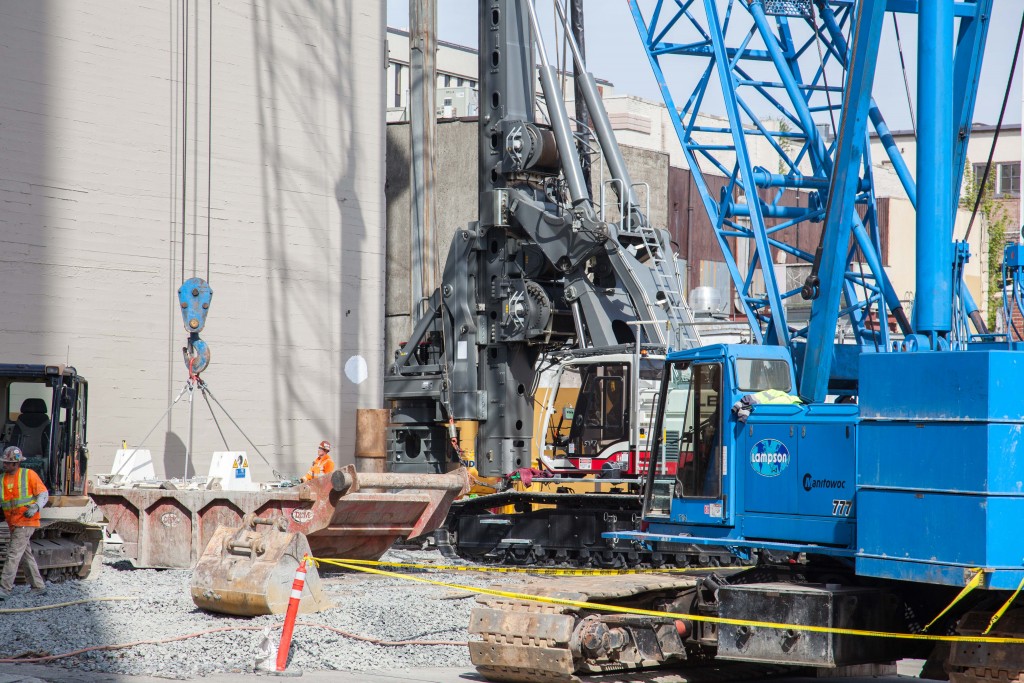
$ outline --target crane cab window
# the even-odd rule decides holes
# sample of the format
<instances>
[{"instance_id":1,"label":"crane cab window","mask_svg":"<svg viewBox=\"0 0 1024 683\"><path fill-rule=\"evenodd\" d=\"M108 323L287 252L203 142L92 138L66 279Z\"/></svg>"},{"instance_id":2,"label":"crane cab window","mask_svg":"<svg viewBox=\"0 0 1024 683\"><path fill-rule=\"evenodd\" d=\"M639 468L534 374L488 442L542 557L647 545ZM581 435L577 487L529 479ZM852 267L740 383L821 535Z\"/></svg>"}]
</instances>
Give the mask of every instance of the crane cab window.
<instances>
[{"instance_id":1,"label":"crane cab window","mask_svg":"<svg viewBox=\"0 0 1024 683\"><path fill-rule=\"evenodd\" d=\"M677 480L682 497L715 498L721 497L721 461L720 454L722 416L721 412L722 366L719 362L692 365L692 386L679 440L679 460L677 470Z\"/></svg>"},{"instance_id":2,"label":"crane cab window","mask_svg":"<svg viewBox=\"0 0 1024 683\"><path fill-rule=\"evenodd\" d=\"M653 473L649 476L645 494L645 516L669 516L671 499L676 479L675 475L680 456L680 445L687 430L692 431L692 426L686 421L693 418L688 416L691 388L691 370L688 362L678 362L667 365L661 394L658 403L665 408L658 411L658 421L654 428L653 461Z\"/></svg>"},{"instance_id":3,"label":"crane cab window","mask_svg":"<svg viewBox=\"0 0 1024 683\"><path fill-rule=\"evenodd\" d=\"M738 388L741 392L752 393L768 390L777 390L789 393L792 388L792 382L789 364L783 360L777 359L757 359L737 358L735 362Z\"/></svg>"}]
</instances>

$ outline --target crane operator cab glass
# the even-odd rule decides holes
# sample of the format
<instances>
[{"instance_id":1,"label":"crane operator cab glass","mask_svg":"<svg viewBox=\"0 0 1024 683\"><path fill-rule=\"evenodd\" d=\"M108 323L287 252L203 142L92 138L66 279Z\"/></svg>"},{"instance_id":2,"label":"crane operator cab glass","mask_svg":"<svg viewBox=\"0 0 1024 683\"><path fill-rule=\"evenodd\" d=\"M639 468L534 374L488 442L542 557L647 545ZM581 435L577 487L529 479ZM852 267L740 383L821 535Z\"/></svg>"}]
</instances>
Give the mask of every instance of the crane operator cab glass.
<instances>
[{"instance_id":1,"label":"crane operator cab glass","mask_svg":"<svg viewBox=\"0 0 1024 683\"><path fill-rule=\"evenodd\" d=\"M658 472L676 471L674 476L662 474L650 480L645 499L645 516L669 516L672 498L693 500L694 508L707 521L722 522L724 517L722 500L722 440L723 418L722 412L723 368L720 362L702 362L678 361L670 364L665 376L662 399L665 409L659 415L660 421L656 428L655 453L660 465ZM670 469L667 463L675 463Z\"/></svg>"},{"instance_id":2,"label":"crane operator cab glass","mask_svg":"<svg viewBox=\"0 0 1024 683\"><path fill-rule=\"evenodd\" d=\"M586 368L570 434L570 442L581 455L596 456L607 446L624 438L628 428L626 417L626 379L628 370L623 364Z\"/></svg>"},{"instance_id":3,"label":"crane operator cab glass","mask_svg":"<svg viewBox=\"0 0 1024 683\"><path fill-rule=\"evenodd\" d=\"M26 457L22 465L37 472L52 496L69 495L84 495L87 450L85 437L86 421L87 382L69 366L57 366L0 364L0 400L4 407L5 420L0 428L0 450L10 446L18 446Z\"/></svg>"},{"instance_id":4,"label":"crane operator cab glass","mask_svg":"<svg viewBox=\"0 0 1024 683\"><path fill-rule=\"evenodd\" d=\"M717 456L721 439L721 393L722 367L720 363L694 365L691 370L692 384L684 423L687 427L680 436L679 463L677 469L677 488L683 497L716 498L721 497L721 475L720 460Z\"/></svg>"}]
</instances>

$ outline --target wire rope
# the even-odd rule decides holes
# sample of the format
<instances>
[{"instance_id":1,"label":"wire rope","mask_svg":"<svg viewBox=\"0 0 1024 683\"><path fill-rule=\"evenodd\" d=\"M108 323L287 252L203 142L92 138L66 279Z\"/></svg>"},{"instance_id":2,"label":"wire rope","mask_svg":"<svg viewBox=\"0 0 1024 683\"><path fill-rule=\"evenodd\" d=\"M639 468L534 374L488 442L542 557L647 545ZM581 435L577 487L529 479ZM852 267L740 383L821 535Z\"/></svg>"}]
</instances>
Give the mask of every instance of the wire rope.
<instances>
[{"instance_id":1,"label":"wire rope","mask_svg":"<svg viewBox=\"0 0 1024 683\"><path fill-rule=\"evenodd\" d=\"M914 105L912 100L908 76L897 17L896 13L892 14L898 51L907 99L909 112L913 129L916 136L917 126Z\"/></svg>"},{"instance_id":2,"label":"wire rope","mask_svg":"<svg viewBox=\"0 0 1024 683\"><path fill-rule=\"evenodd\" d=\"M1018 32L1014 54L1008 75L1001 107L992 142L981 180L978 186L970 220L963 240L969 240L990 172L996 146L1001 130L1021 48L1022 36L1024 36L1024 16L1023 14Z\"/></svg>"},{"instance_id":3,"label":"wire rope","mask_svg":"<svg viewBox=\"0 0 1024 683\"><path fill-rule=\"evenodd\" d=\"M188 28L189 8L189 0L183 0L182 31L183 40L182 63L182 157L181 172L182 250L182 281L185 280L186 247L187 235L187 177L188 155L188 70L189 32Z\"/></svg>"},{"instance_id":4,"label":"wire rope","mask_svg":"<svg viewBox=\"0 0 1024 683\"><path fill-rule=\"evenodd\" d=\"M207 198L207 258L206 281L210 281L210 268L212 245L211 211L212 199L212 128L213 106L212 89L213 67L213 0L209 1L209 46L208 57L209 61L208 68L208 151Z\"/></svg>"}]
</instances>

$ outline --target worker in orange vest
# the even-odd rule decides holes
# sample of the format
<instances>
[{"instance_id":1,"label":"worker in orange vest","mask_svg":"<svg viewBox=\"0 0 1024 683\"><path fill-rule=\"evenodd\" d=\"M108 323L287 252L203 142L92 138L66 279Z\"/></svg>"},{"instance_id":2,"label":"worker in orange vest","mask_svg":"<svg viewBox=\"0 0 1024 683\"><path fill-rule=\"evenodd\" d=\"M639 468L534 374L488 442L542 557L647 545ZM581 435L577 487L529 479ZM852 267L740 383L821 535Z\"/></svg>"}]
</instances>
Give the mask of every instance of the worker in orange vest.
<instances>
[{"instance_id":1,"label":"worker in orange vest","mask_svg":"<svg viewBox=\"0 0 1024 683\"><path fill-rule=\"evenodd\" d=\"M25 459L20 448L13 446L5 449L0 460L2 467L2 500L0 504L10 531L10 542L0 578L0 601L10 597L19 565L23 568L34 592L43 593L47 589L31 549L30 540L33 533L40 526L39 513L48 501L48 491L36 471L19 466Z\"/></svg>"},{"instance_id":2,"label":"worker in orange vest","mask_svg":"<svg viewBox=\"0 0 1024 683\"><path fill-rule=\"evenodd\" d=\"M319 443L317 456L306 474L302 477L301 481L305 482L311 480L315 477L329 474L334 471L335 465L330 455L331 445L328 441L324 440Z\"/></svg>"}]
</instances>

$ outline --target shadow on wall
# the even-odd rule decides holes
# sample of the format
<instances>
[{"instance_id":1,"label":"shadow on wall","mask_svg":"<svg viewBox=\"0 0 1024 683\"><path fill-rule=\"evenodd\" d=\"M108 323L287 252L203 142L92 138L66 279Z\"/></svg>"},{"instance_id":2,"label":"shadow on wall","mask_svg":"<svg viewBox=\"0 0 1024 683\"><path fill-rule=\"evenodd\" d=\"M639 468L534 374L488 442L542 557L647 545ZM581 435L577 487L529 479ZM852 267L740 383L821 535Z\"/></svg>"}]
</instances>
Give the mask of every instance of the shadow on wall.
<instances>
[{"instance_id":1,"label":"shadow on wall","mask_svg":"<svg viewBox=\"0 0 1024 683\"><path fill-rule=\"evenodd\" d=\"M386 177L385 188L387 235L387 253L386 266L387 280L385 310L386 321L384 354L385 366L392 360L399 343L407 339L415 322L411 319L410 290L411 251L410 238L410 144L408 138L408 126L399 126L406 138L400 142L392 126L388 126L386 136Z\"/></svg>"},{"instance_id":2,"label":"shadow on wall","mask_svg":"<svg viewBox=\"0 0 1024 683\"><path fill-rule=\"evenodd\" d=\"M60 138L53 134L54 121L62 112L51 110L52 98L47 81L53 78L46 26L51 24L49 2L5 3L0 8L0 85L4 104L0 111L0 168L4 180L0 185L0 201L4 205L0 217L0 317L3 321L3 342L0 346L0 361L16 363L54 363L52 340L42 333L52 329L57 307L63 304L49 278L57 278L52 265L56 257L47 253L56 232L47 220L52 204L60 205L59 188L52 187L54 149L51 142ZM57 360L63 361L65 354L62 349Z\"/></svg>"},{"instance_id":3,"label":"shadow on wall","mask_svg":"<svg viewBox=\"0 0 1024 683\"><path fill-rule=\"evenodd\" d=\"M186 445L175 432L170 431L165 433L163 456L164 476L168 478L190 478L196 476L193 458L189 458L186 470ZM187 417L184 428L187 429Z\"/></svg>"},{"instance_id":4,"label":"shadow on wall","mask_svg":"<svg viewBox=\"0 0 1024 683\"><path fill-rule=\"evenodd\" d=\"M372 127L372 117L359 116L359 108L372 110L383 119L383 90L378 102L358 91L353 80L358 72L367 80L384 76L366 72L366 19L355 3L337 1L316 3L254 3L252 18L260 138L263 239L265 248L270 357L268 361L274 442L285 449L278 466L285 470L304 471L307 442L326 438L336 443L335 458L339 465L351 461L356 407L381 394L366 378L379 379L380 368L366 366L379 363L384 334L378 305L362 311L361 302L382 299L380 240L379 210L367 216L361 194L383 183L383 174L369 180L356 163L360 153L374 155L374 136L353 134ZM333 191L338 214L325 207L323 194ZM296 121L306 136L296 154ZM300 45L309 50L300 54L284 54L285 47ZM384 39L383 9L377 9L380 25L373 28ZM318 187L308 179L325 175ZM355 385L346 375L362 380Z\"/></svg>"},{"instance_id":5,"label":"shadow on wall","mask_svg":"<svg viewBox=\"0 0 1024 683\"><path fill-rule=\"evenodd\" d=\"M35 364L63 362L66 357L65 339L58 331L67 328L67 317L61 317L69 303L62 297L61 279L70 275L60 262L60 249L54 246L79 226L68 226L53 218L69 202L80 201L83 194L67 187L56 187L60 121L68 115L67 103L70 97L55 84L54 45L67 40L66 36L59 38L52 33L59 24L51 15L64 10L62 2L0 2L0 93L4 93L0 116L0 204L0 318L3 322L0 338L0 362ZM73 622L75 633L87 633L98 642L115 642L115 636L94 610L88 610ZM5 656L32 656L38 649L38 643L22 636L24 632L11 634L3 649ZM72 581L64 594L77 598L78 589ZM88 377L88 365L78 367ZM28 586L18 585L17 594Z\"/></svg>"}]
</instances>

